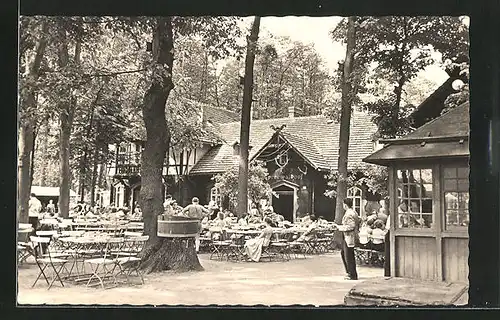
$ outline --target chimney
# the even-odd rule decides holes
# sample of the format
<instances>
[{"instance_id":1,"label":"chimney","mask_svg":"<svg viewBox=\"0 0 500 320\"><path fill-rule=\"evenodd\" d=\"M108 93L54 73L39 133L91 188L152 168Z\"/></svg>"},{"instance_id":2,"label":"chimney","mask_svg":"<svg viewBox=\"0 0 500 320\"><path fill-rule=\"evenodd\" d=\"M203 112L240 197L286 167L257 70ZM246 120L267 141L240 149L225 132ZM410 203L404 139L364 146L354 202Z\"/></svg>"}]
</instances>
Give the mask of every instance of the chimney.
<instances>
[{"instance_id":1,"label":"chimney","mask_svg":"<svg viewBox=\"0 0 500 320\"><path fill-rule=\"evenodd\" d=\"M291 106L289 106L288 110L288 114L289 118L294 118L295 114L295 108L292 104Z\"/></svg>"}]
</instances>

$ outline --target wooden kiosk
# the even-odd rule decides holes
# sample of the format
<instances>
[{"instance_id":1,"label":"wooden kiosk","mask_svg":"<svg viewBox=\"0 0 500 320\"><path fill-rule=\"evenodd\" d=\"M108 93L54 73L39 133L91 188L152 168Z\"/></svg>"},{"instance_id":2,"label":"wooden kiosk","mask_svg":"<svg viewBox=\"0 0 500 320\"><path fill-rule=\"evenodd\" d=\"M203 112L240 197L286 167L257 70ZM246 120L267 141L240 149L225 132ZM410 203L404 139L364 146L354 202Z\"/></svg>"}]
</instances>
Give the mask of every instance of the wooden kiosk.
<instances>
[{"instance_id":1,"label":"wooden kiosk","mask_svg":"<svg viewBox=\"0 0 500 320\"><path fill-rule=\"evenodd\" d=\"M397 139L384 141L385 146L362 161L388 167L389 172L390 218L390 263L392 276L424 280L467 283L468 279L468 234L469 214L468 210L469 192L469 143L469 103L467 102L422 126L407 136Z\"/></svg>"}]
</instances>

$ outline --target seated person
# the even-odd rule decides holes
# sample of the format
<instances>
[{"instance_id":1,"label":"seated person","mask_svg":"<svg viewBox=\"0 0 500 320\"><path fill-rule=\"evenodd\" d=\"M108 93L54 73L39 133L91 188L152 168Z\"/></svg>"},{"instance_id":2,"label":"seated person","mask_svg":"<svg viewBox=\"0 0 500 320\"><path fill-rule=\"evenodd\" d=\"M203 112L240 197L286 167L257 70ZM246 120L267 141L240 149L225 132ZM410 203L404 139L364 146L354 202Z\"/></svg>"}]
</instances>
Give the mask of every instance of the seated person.
<instances>
[{"instance_id":1,"label":"seated person","mask_svg":"<svg viewBox=\"0 0 500 320\"><path fill-rule=\"evenodd\" d=\"M125 218L126 215L123 209L124 208L120 208L114 212L114 216L111 217L117 219L121 219Z\"/></svg>"},{"instance_id":2,"label":"seated person","mask_svg":"<svg viewBox=\"0 0 500 320\"><path fill-rule=\"evenodd\" d=\"M312 215L308 217L311 221L308 226L308 229L296 240L299 242L312 240L315 236L315 232L318 226L317 220L315 216L313 215Z\"/></svg>"},{"instance_id":3,"label":"seated person","mask_svg":"<svg viewBox=\"0 0 500 320\"><path fill-rule=\"evenodd\" d=\"M223 212L219 212L216 218L212 221L211 225L215 227L224 228L228 227L225 219L224 214Z\"/></svg>"},{"instance_id":4,"label":"seated person","mask_svg":"<svg viewBox=\"0 0 500 320\"><path fill-rule=\"evenodd\" d=\"M381 220L377 220L373 223L374 228L372 232L372 248L377 251L383 251L384 249L384 241L387 230L385 230L385 225Z\"/></svg>"},{"instance_id":5,"label":"seated person","mask_svg":"<svg viewBox=\"0 0 500 320\"><path fill-rule=\"evenodd\" d=\"M301 222L305 225L310 225L308 224L312 223L312 217L314 217L314 215L312 215L308 213L308 214L301 219Z\"/></svg>"},{"instance_id":6,"label":"seated person","mask_svg":"<svg viewBox=\"0 0 500 320\"><path fill-rule=\"evenodd\" d=\"M359 231L359 239L360 247L363 248L368 249L372 232L372 228L370 227L366 221L362 224L362 225Z\"/></svg>"},{"instance_id":7,"label":"seated person","mask_svg":"<svg viewBox=\"0 0 500 320\"><path fill-rule=\"evenodd\" d=\"M319 216L318 221L318 225L320 225L324 226L328 225L328 221L322 216Z\"/></svg>"},{"instance_id":8,"label":"seated person","mask_svg":"<svg viewBox=\"0 0 500 320\"><path fill-rule=\"evenodd\" d=\"M235 220L234 214L232 212L228 212L224 219L224 220L228 226L229 226L235 222L234 220Z\"/></svg>"},{"instance_id":9,"label":"seated person","mask_svg":"<svg viewBox=\"0 0 500 320\"><path fill-rule=\"evenodd\" d=\"M238 221L238 225L243 226L247 226L248 224L248 219L249 215L247 214L243 215Z\"/></svg>"},{"instance_id":10,"label":"seated person","mask_svg":"<svg viewBox=\"0 0 500 320\"><path fill-rule=\"evenodd\" d=\"M261 216L261 215L255 204L256 203L252 203L250 212L250 216Z\"/></svg>"},{"instance_id":11,"label":"seated person","mask_svg":"<svg viewBox=\"0 0 500 320\"><path fill-rule=\"evenodd\" d=\"M260 224L262 221L261 217L258 215L251 215L247 220L248 224Z\"/></svg>"},{"instance_id":12,"label":"seated person","mask_svg":"<svg viewBox=\"0 0 500 320\"><path fill-rule=\"evenodd\" d=\"M209 218L210 217L206 216L201 220L201 225L202 229L207 229L209 225Z\"/></svg>"},{"instance_id":13,"label":"seated person","mask_svg":"<svg viewBox=\"0 0 500 320\"><path fill-rule=\"evenodd\" d=\"M271 220L268 216L264 220L265 227L257 238L246 240L244 247L246 256L253 261L258 262L260 259L262 252L262 248L268 246L270 242L271 237L273 233L273 230L271 226Z\"/></svg>"},{"instance_id":14,"label":"seated person","mask_svg":"<svg viewBox=\"0 0 500 320\"><path fill-rule=\"evenodd\" d=\"M132 216L133 219L142 219L142 211L138 204L134 209L134 212Z\"/></svg>"}]
</instances>

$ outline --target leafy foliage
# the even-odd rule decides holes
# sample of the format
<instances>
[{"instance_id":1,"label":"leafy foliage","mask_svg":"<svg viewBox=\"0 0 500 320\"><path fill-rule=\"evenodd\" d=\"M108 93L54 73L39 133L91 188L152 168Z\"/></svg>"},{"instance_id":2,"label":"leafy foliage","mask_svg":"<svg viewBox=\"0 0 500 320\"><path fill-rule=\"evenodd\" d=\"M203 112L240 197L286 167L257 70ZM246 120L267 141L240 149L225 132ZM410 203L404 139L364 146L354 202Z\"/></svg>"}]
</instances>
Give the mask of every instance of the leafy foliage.
<instances>
[{"instance_id":1,"label":"leafy foliage","mask_svg":"<svg viewBox=\"0 0 500 320\"><path fill-rule=\"evenodd\" d=\"M268 197L272 192L271 186L268 182L269 178L268 172L263 162L258 161L254 161L249 164L248 191L248 195L252 202L258 203L260 199ZM229 198L230 201L236 208L238 199L238 180L239 168L235 166L222 174L215 175L213 179L215 182L215 187L220 189L221 194Z\"/></svg>"},{"instance_id":2,"label":"leafy foliage","mask_svg":"<svg viewBox=\"0 0 500 320\"><path fill-rule=\"evenodd\" d=\"M369 192L380 194L384 198L388 197L388 172L386 167L369 164L363 164L349 170L346 180L348 188L355 186L360 187L366 187ZM339 177L338 171L331 171L324 177L327 181L328 188L325 193L327 196L334 197L335 191L337 187L337 184Z\"/></svg>"},{"instance_id":3,"label":"leafy foliage","mask_svg":"<svg viewBox=\"0 0 500 320\"><path fill-rule=\"evenodd\" d=\"M436 62L433 53L438 52L446 59L468 63L468 28L459 17L419 17L390 16L386 17L362 17L357 19L356 32L356 68L369 66L372 70L366 76L387 80L389 89L378 100L370 103L365 107L374 114L374 120L379 126L380 135L388 137L394 137L406 133L409 123L406 117L413 106L405 103L402 99L405 85L417 76L418 72L431 64ZM332 32L332 39L339 41L345 41L346 22L345 18Z\"/></svg>"}]
</instances>

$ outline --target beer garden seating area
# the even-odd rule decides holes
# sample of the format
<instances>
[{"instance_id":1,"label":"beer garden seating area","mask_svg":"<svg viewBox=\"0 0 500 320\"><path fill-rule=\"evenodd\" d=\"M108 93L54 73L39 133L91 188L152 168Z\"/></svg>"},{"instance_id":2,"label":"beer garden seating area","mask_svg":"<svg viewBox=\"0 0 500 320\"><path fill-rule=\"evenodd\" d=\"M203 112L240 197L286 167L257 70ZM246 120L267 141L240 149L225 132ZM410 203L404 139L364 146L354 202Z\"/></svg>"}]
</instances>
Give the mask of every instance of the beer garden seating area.
<instances>
[{"instance_id":1,"label":"beer garden seating area","mask_svg":"<svg viewBox=\"0 0 500 320\"><path fill-rule=\"evenodd\" d=\"M56 284L63 286L66 281L87 286L98 286L103 288L124 283L130 283L134 279L140 280L135 282L143 283L138 255L149 238L143 235L143 222L123 220L107 220L95 218L78 218L76 219L48 219L40 220L40 224L43 228L34 232L31 224L19 224L18 233L18 263L23 265L30 256L34 259L40 271L39 275L32 287L44 280L49 288ZM297 223L287 227L275 227L268 246L263 247L259 262L288 261L292 259L304 259L308 256L333 252L336 248L333 225L329 223L318 226L311 231L303 223ZM245 241L257 237L261 234L261 224L249 224L244 226L233 223L224 228L206 225L202 227L200 238L200 253L208 254L210 260L233 262L246 262L251 261L245 254ZM356 248L356 259L359 264L379 264L383 262L383 253Z\"/></svg>"},{"instance_id":2,"label":"beer garden seating area","mask_svg":"<svg viewBox=\"0 0 500 320\"><path fill-rule=\"evenodd\" d=\"M140 259L138 256L149 237L142 235L143 223L124 221L112 221L92 219L59 222L55 219L49 219L53 221L40 220L40 225L50 227L34 232L31 224L19 224L18 233L18 264L24 264L29 257L33 258L40 272L32 287L44 280L49 288L58 283L63 287L65 282L81 283L87 286L99 286L103 288L110 285L117 285L121 282L130 283L137 277L143 284L142 275L139 268Z\"/></svg>"}]
</instances>

